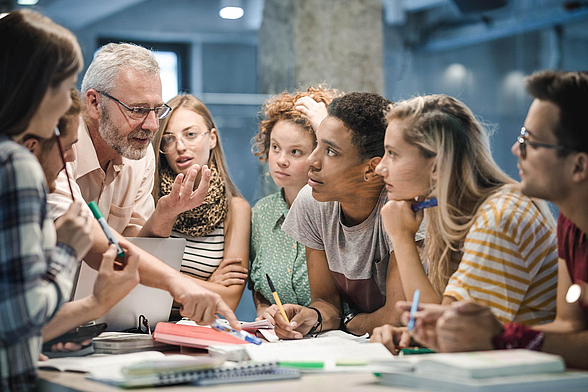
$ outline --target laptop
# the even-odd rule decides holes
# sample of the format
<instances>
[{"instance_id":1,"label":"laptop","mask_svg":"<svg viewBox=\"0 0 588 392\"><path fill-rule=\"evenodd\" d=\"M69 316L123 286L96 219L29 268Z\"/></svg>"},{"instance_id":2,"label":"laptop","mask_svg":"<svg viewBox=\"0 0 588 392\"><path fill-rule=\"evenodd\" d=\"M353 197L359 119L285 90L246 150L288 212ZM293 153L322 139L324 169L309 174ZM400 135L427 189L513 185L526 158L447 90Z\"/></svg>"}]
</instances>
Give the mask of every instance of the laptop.
<instances>
[{"instance_id":1,"label":"laptop","mask_svg":"<svg viewBox=\"0 0 588 392\"><path fill-rule=\"evenodd\" d=\"M121 331L139 327L139 316L144 316L148 321L150 328L154 329L157 322L168 321L173 300L170 294L166 291L138 284L132 291L104 315L95 321L99 323L108 323L107 331ZM157 238L133 237L126 239L135 245L156 257L179 272L182 261L186 240L181 238ZM94 285L98 272L82 262L73 298L77 300L92 294Z\"/></svg>"}]
</instances>

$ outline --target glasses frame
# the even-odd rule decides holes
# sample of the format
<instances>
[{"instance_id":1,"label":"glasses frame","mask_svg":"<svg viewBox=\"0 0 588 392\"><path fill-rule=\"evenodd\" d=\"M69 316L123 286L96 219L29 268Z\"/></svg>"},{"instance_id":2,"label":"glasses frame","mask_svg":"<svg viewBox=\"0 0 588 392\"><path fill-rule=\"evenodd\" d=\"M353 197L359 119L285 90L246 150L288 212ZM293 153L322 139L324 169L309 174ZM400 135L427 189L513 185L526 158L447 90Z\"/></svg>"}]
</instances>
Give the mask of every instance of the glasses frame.
<instances>
[{"instance_id":1,"label":"glasses frame","mask_svg":"<svg viewBox=\"0 0 588 392\"><path fill-rule=\"evenodd\" d=\"M174 150L174 148L171 148L170 151L165 152L162 146L163 142L163 138L166 134L163 134L159 143L159 152L162 154L166 155L171 154ZM175 134L168 134L174 137L175 141L173 144L175 148L176 149L177 149L177 145L178 139ZM211 132L209 129L208 131L201 133L200 133L198 137L203 137ZM185 146L186 144L182 133L182 135L180 138L184 144Z\"/></svg>"},{"instance_id":2,"label":"glasses frame","mask_svg":"<svg viewBox=\"0 0 588 392\"><path fill-rule=\"evenodd\" d=\"M132 116L133 113L136 113L136 109L152 111L156 114L156 118L160 120L165 118L171 113L172 109L171 107L164 103L163 105L154 108L142 107L130 107L122 102L118 99L105 92L96 90L99 94L103 95L119 104L131 113L128 117L135 119ZM158 116L156 111L162 108L167 108L162 114ZM140 117L136 118L137 120L141 120L149 116L148 112L144 117Z\"/></svg>"},{"instance_id":3,"label":"glasses frame","mask_svg":"<svg viewBox=\"0 0 588 392\"><path fill-rule=\"evenodd\" d=\"M538 148L544 148L556 150L561 151L569 151L571 150L567 147L560 145L537 142L528 140L529 132L525 127L521 127L521 132L517 137L517 141L519 145L521 157L522 159L526 159L527 153L527 144L533 147Z\"/></svg>"}]
</instances>

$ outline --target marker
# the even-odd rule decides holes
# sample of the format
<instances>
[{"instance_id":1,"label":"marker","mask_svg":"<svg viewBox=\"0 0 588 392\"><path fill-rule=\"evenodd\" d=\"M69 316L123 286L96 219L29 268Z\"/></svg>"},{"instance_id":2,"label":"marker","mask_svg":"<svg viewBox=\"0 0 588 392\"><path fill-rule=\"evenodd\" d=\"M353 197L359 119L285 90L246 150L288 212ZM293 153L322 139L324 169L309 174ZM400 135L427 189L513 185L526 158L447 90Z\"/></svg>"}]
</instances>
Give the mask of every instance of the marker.
<instances>
[{"instance_id":1,"label":"marker","mask_svg":"<svg viewBox=\"0 0 588 392\"><path fill-rule=\"evenodd\" d=\"M410 312L410 317L409 321L407 325L408 330L411 331L414 329L415 319L414 317L416 312L418 308L418 304L420 297L420 290L416 289L414 293L411 307Z\"/></svg>"},{"instance_id":2,"label":"marker","mask_svg":"<svg viewBox=\"0 0 588 392\"><path fill-rule=\"evenodd\" d=\"M285 312L282 304L273 284L268 274L266 274L266 277L270 287L271 292L278 307L282 316L287 321L288 325L290 322Z\"/></svg>"},{"instance_id":3,"label":"marker","mask_svg":"<svg viewBox=\"0 0 588 392\"><path fill-rule=\"evenodd\" d=\"M323 368L324 366L324 362L316 361L303 362L295 361L280 361L279 360L278 365L284 367L298 368L305 369L314 369Z\"/></svg>"},{"instance_id":4,"label":"marker","mask_svg":"<svg viewBox=\"0 0 588 392\"><path fill-rule=\"evenodd\" d=\"M258 345L262 345L262 340L259 338L243 330L238 331L229 326L221 324L217 318L210 327L215 329L229 334L244 341Z\"/></svg>"},{"instance_id":5,"label":"marker","mask_svg":"<svg viewBox=\"0 0 588 392\"><path fill-rule=\"evenodd\" d=\"M60 154L66 175L67 180L72 200L72 201L76 202L73 194L73 190L71 185L70 178L67 168L65 158L65 153L61 142L59 130L57 126L54 130L55 137L59 148Z\"/></svg>"},{"instance_id":6,"label":"marker","mask_svg":"<svg viewBox=\"0 0 588 392\"><path fill-rule=\"evenodd\" d=\"M98 221L110 244L114 244L117 248L117 257L124 257L124 252L120 246L116 238L113 234L106 220L103 216L96 202L92 201L88 205L92 212L94 216Z\"/></svg>"},{"instance_id":7,"label":"marker","mask_svg":"<svg viewBox=\"0 0 588 392\"><path fill-rule=\"evenodd\" d=\"M411 209L415 212L428 208L437 206L438 205L437 198L432 198L430 199L416 203L411 205Z\"/></svg>"}]
</instances>

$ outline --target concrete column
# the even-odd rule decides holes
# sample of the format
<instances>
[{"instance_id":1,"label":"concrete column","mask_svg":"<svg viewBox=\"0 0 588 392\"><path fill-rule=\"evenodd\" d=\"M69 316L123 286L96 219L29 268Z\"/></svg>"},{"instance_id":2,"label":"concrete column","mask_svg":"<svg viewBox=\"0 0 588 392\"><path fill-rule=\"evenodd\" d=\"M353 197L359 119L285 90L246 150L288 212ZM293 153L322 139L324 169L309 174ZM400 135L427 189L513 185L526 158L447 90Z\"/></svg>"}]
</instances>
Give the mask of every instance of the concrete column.
<instances>
[{"instance_id":1,"label":"concrete column","mask_svg":"<svg viewBox=\"0 0 588 392\"><path fill-rule=\"evenodd\" d=\"M259 92L271 94L296 88L302 88L324 82L344 92L367 91L384 94L382 4L381 0L265 0L262 24L259 33Z\"/></svg>"}]
</instances>

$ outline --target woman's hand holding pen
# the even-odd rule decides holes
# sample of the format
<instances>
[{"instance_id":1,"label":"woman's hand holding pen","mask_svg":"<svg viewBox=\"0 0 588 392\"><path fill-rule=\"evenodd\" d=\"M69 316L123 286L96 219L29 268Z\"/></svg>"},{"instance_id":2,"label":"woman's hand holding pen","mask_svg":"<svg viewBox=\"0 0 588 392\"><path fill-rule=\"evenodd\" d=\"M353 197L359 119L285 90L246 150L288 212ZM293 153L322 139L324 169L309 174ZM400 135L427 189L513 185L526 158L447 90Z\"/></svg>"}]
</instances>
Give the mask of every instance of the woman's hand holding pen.
<instances>
[{"instance_id":1,"label":"woman's hand holding pen","mask_svg":"<svg viewBox=\"0 0 588 392\"><path fill-rule=\"evenodd\" d=\"M415 322L413 330L411 332L412 337L419 343L436 351L439 351L439 347L436 328L438 319L443 316L444 312L450 308L450 306L433 304L420 304L414 316ZM397 301L396 306L397 310L403 312L401 316L401 322L404 324L408 324L410 317L410 310L413 302L403 301Z\"/></svg>"},{"instance_id":2,"label":"woman's hand holding pen","mask_svg":"<svg viewBox=\"0 0 588 392\"><path fill-rule=\"evenodd\" d=\"M317 312L309 308L293 304L285 304L283 307L288 319L290 319L290 324L285 320L279 311L274 316L275 324L275 331L278 336L283 339L300 339L309 332L318 320Z\"/></svg>"},{"instance_id":3,"label":"woman's hand holding pen","mask_svg":"<svg viewBox=\"0 0 588 392\"><path fill-rule=\"evenodd\" d=\"M382 218L386 232L393 244L401 240L409 240L414 243L415 234L416 234L422 222L424 215L422 210L415 212L411 210L412 201L400 200L390 200L382 208L381 212Z\"/></svg>"},{"instance_id":4,"label":"woman's hand holding pen","mask_svg":"<svg viewBox=\"0 0 588 392\"><path fill-rule=\"evenodd\" d=\"M75 250L78 260L81 260L91 248L93 239L91 230L92 228L92 219L90 214L82 210L82 203L78 201L72 203L66 213L60 217L55 222L55 226L57 234L57 241L68 245Z\"/></svg>"},{"instance_id":5,"label":"woman's hand holding pen","mask_svg":"<svg viewBox=\"0 0 588 392\"><path fill-rule=\"evenodd\" d=\"M421 304L415 315L415 326L412 332L413 338L421 344L439 352L450 352L492 349L492 338L502 331L502 325L492 313L488 307L467 301L454 302L450 305ZM404 312L401 317L401 321L406 324L409 319L410 302L399 301L396 305L397 309Z\"/></svg>"}]
</instances>

